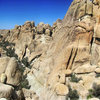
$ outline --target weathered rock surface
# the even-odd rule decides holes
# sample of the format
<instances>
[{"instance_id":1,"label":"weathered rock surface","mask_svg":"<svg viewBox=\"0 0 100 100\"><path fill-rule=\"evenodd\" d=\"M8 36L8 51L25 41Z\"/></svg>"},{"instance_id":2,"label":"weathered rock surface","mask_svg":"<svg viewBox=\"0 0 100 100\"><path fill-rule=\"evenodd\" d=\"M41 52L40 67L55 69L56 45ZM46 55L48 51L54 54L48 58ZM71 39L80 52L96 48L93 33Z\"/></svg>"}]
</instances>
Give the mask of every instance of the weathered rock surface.
<instances>
[{"instance_id":1,"label":"weathered rock surface","mask_svg":"<svg viewBox=\"0 0 100 100\"><path fill-rule=\"evenodd\" d=\"M6 99L11 100L12 95L14 90L14 88L8 85L3 85L5 84L0 83L0 98L8 98Z\"/></svg>"},{"instance_id":2,"label":"weathered rock surface","mask_svg":"<svg viewBox=\"0 0 100 100\"><path fill-rule=\"evenodd\" d=\"M39 100L39 98L36 94L36 93L31 90L23 89L23 93L24 93L25 100Z\"/></svg>"},{"instance_id":3,"label":"weathered rock surface","mask_svg":"<svg viewBox=\"0 0 100 100\"><path fill-rule=\"evenodd\" d=\"M95 71L96 73L100 73L100 68L96 68Z\"/></svg>"},{"instance_id":4,"label":"weathered rock surface","mask_svg":"<svg viewBox=\"0 0 100 100\"><path fill-rule=\"evenodd\" d=\"M20 72L18 64L15 58L13 56L12 58L6 57L1 57L0 59L1 63L0 68L1 69L0 72L0 82L10 84L16 86L20 83L21 77L21 72Z\"/></svg>"},{"instance_id":5,"label":"weathered rock surface","mask_svg":"<svg viewBox=\"0 0 100 100\"><path fill-rule=\"evenodd\" d=\"M2 36L1 40L4 38L10 42L15 43L15 53L19 56L17 57L21 60L26 57L28 57L28 61L29 61L32 67L30 70L26 68L25 72L27 75L27 80L28 80L31 87L30 89L34 91L39 98L37 99L42 100L65 100L66 97L69 91L69 87L68 86L70 85L72 89L76 89L78 91L79 97L85 100L86 99L89 92L88 90L92 88L93 83L97 83L100 84L100 83L96 75L100 73L100 0L73 0L73 1L68 11L63 20L58 19L53 25L52 27L48 24L41 23L36 26L34 22L27 21L24 25L20 26L15 26L15 28L7 32L3 30L0 33ZM16 61L12 58L0 58L0 64L1 62L0 68L3 70L0 70L0 74L5 73L7 76L7 83L11 84L16 85L19 83L19 75L16 69L17 69L17 65ZM74 72L77 78L82 78L78 83L72 82L70 82L71 77ZM31 95L30 90L24 90L27 91L26 95L25 93L26 100L28 99L30 100L30 93ZM4 61L1 59L5 59ZM29 94L27 97L28 92L29 93Z\"/></svg>"},{"instance_id":6,"label":"weathered rock surface","mask_svg":"<svg viewBox=\"0 0 100 100\"><path fill-rule=\"evenodd\" d=\"M82 65L75 70L74 72L77 73L82 73L80 74L84 73L87 73L94 72L94 71L96 68L96 66L92 66L88 64L83 64L85 65Z\"/></svg>"},{"instance_id":7,"label":"weathered rock surface","mask_svg":"<svg viewBox=\"0 0 100 100\"><path fill-rule=\"evenodd\" d=\"M5 73L8 63L10 59L9 57L4 57L0 58L0 69L3 69L1 70L0 70L0 74Z\"/></svg>"},{"instance_id":8,"label":"weathered rock surface","mask_svg":"<svg viewBox=\"0 0 100 100\"><path fill-rule=\"evenodd\" d=\"M15 58L11 58L9 62L6 70L5 73L7 76L7 84L10 84L15 86L19 85L21 78L21 73L18 69L18 64Z\"/></svg>"},{"instance_id":9,"label":"weathered rock surface","mask_svg":"<svg viewBox=\"0 0 100 100\"><path fill-rule=\"evenodd\" d=\"M56 91L58 95L63 95L61 96L67 95L69 91L67 86L63 84L59 84L59 82L56 86Z\"/></svg>"}]
</instances>

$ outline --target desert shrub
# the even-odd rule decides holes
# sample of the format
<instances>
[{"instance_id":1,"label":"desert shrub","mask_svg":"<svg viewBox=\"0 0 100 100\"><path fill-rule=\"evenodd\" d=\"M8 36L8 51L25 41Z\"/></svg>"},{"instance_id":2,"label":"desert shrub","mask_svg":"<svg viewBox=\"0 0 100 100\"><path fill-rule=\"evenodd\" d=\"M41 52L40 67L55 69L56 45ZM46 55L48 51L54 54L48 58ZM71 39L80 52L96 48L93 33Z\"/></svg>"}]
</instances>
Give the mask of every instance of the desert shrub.
<instances>
[{"instance_id":1,"label":"desert shrub","mask_svg":"<svg viewBox=\"0 0 100 100\"><path fill-rule=\"evenodd\" d=\"M88 94L87 99L89 99L95 97L100 99L100 85L97 85L95 82L93 85L93 89L90 89L89 92L89 96Z\"/></svg>"},{"instance_id":2,"label":"desert shrub","mask_svg":"<svg viewBox=\"0 0 100 100\"><path fill-rule=\"evenodd\" d=\"M88 94L87 99L93 98L93 94L91 93L93 93L93 89L90 89L89 92L89 96Z\"/></svg>"},{"instance_id":3,"label":"desert shrub","mask_svg":"<svg viewBox=\"0 0 100 100\"><path fill-rule=\"evenodd\" d=\"M19 60L18 59L19 70L21 71L22 75L21 81L18 87L20 89L24 88L29 89L30 88L29 83L27 79L27 75L23 75L26 65L25 67L24 63L25 62L23 62Z\"/></svg>"},{"instance_id":4,"label":"desert shrub","mask_svg":"<svg viewBox=\"0 0 100 100\"><path fill-rule=\"evenodd\" d=\"M3 37L0 33L0 38L4 38Z\"/></svg>"},{"instance_id":5,"label":"desert shrub","mask_svg":"<svg viewBox=\"0 0 100 100\"><path fill-rule=\"evenodd\" d=\"M18 58L17 54L15 54L15 49L12 47L16 44L12 43L10 43L7 41L4 40L0 42L0 47L4 49L3 50L7 53L5 54L10 57L15 57L17 60Z\"/></svg>"},{"instance_id":6,"label":"desert shrub","mask_svg":"<svg viewBox=\"0 0 100 100\"><path fill-rule=\"evenodd\" d=\"M28 58L26 57L27 58L23 58L21 62L25 65L23 66L29 67L27 68L31 68L31 65L29 61L28 63Z\"/></svg>"},{"instance_id":7,"label":"desert shrub","mask_svg":"<svg viewBox=\"0 0 100 100\"><path fill-rule=\"evenodd\" d=\"M15 49L10 47L11 48L5 49L6 53L7 56L12 57L16 57L14 58L18 59L18 55L16 54L15 53Z\"/></svg>"},{"instance_id":8,"label":"desert shrub","mask_svg":"<svg viewBox=\"0 0 100 100\"><path fill-rule=\"evenodd\" d=\"M16 44L12 43L7 42L9 41L2 40L0 43L0 47L2 47L6 48L8 46L14 46Z\"/></svg>"},{"instance_id":9,"label":"desert shrub","mask_svg":"<svg viewBox=\"0 0 100 100\"><path fill-rule=\"evenodd\" d=\"M19 68L19 69L22 73L23 75L25 68L22 64L20 60L16 61L18 62Z\"/></svg>"},{"instance_id":10,"label":"desert shrub","mask_svg":"<svg viewBox=\"0 0 100 100\"><path fill-rule=\"evenodd\" d=\"M70 81L72 82L76 82L77 83L81 80L83 79L81 78L77 78L75 74L73 73L72 72Z\"/></svg>"},{"instance_id":11,"label":"desert shrub","mask_svg":"<svg viewBox=\"0 0 100 100\"><path fill-rule=\"evenodd\" d=\"M23 88L30 89L30 87L29 83L27 79L27 75L24 75L23 77L22 75L22 79L19 86L21 87L19 88Z\"/></svg>"},{"instance_id":12,"label":"desert shrub","mask_svg":"<svg viewBox=\"0 0 100 100\"><path fill-rule=\"evenodd\" d=\"M67 96L66 95L66 100L79 100L79 95L77 91L78 90L72 90L70 86L69 87L69 92Z\"/></svg>"},{"instance_id":13,"label":"desert shrub","mask_svg":"<svg viewBox=\"0 0 100 100\"><path fill-rule=\"evenodd\" d=\"M96 73L96 78L100 77L100 73Z\"/></svg>"}]
</instances>

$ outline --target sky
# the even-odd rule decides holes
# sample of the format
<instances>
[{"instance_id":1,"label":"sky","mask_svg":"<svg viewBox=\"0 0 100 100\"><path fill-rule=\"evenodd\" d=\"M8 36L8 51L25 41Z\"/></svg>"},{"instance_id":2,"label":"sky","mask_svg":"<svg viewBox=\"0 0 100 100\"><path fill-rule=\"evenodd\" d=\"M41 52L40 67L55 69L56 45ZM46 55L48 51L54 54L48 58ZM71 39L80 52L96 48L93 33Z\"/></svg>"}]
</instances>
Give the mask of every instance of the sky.
<instances>
[{"instance_id":1,"label":"sky","mask_svg":"<svg viewBox=\"0 0 100 100\"><path fill-rule=\"evenodd\" d=\"M58 18L63 19L70 5L73 0L0 0L0 29L10 29L14 28L15 25L23 25L25 21L34 21L36 25L40 22L48 23L48 24L52 25Z\"/></svg>"}]
</instances>

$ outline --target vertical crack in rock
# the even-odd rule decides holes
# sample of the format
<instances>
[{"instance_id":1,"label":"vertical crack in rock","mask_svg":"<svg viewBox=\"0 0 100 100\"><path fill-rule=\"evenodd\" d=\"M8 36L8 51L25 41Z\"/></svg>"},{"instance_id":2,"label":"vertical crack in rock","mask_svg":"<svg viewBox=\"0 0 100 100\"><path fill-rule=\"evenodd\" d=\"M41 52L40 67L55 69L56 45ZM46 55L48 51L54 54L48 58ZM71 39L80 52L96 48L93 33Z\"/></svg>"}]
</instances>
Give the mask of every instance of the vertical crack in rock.
<instances>
[{"instance_id":1,"label":"vertical crack in rock","mask_svg":"<svg viewBox=\"0 0 100 100\"><path fill-rule=\"evenodd\" d=\"M26 50L28 46L26 45L25 47L25 51L24 51L22 59L26 56Z\"/></svg>"},{"instance_id":2,"label":"vertical crack in rock","mask_svg":"<svg viewBox=\"0 0 100 100\"><path fill-rule=\"evenodd\" d=\"M69 58L67 64L67 69L68 67L72 56L73 48L72 48Z\"/></svg>"},{"instance_id":3,"label":"vertical crack in rock","mask_svg":"<svg viewBox=\"0 0 100 100\"><path fill-rule=\"evenodd\" d=\"M67 63L67 69L71 69L72 66L74 62L75 58L77 54L78 48L72 48L70 56Z\"/></svg>"}]
</instances>

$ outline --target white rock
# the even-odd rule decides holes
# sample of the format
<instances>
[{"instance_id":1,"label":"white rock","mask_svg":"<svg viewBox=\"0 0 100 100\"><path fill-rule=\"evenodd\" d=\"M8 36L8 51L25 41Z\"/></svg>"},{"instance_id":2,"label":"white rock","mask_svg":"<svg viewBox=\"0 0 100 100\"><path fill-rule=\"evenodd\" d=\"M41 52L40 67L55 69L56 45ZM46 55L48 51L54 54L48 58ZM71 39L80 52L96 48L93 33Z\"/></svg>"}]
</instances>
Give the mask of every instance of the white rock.
<instances>
[{"instance_id":1,"label":"white rock","mask_svg":"<svg viewBox=\"0 0 100 100\"><path fill-rule=\"evenodd\" d=\"M67 95L69 91L67 86L63 84L59 84L59 82L56 86L56 92L57 94L62 96Z\"/></svg>"},{"instance_id":2,"label":"white rock","mask_svg":"<svg viewBox=\"0 0 100 100\"><path fill-rule=\"evenodd\" d=\"M91 100L100 100L97 98L90 98L92 99L88 99Z\"/></svg>"},{"instance_id":3,"label":"white rock","mask_svg":"<svg viewBox=\"0 0 100 100\"><path fill-rule=\"evenodd\" d=\"M11 96L14 90L12 86L7 85L0 83L0 98L4 98L11 99Z\"/></svg>"},{"instance_id":4,"label":"white rock","mask_svg":"<svg viewBox=\"0 0 100 100\"><path fill-rule=\"evenodd\" d=\"M74 72L77 73L87 73L95 71L96 66L92 66L89 64L85 64L77 68Z\"/></svg>"},{"instance_id":5,"label":"white rock","mask_svg":"<svg viewBox=\"0 0 100 100\"><path fill-rule=\"evenodd\" d=\"M1 83L6 83L6 81L7 77L5 73L2 73L0 79Z\"/></svg>"},{"instance_id":6,"label":"white rock","mask_svg":"<svg viewBox=\"0 0 100 100\"><path fill-rule=\"evenodd\" d=\"M7 83L10 84L17 86L20 82L21 77L21 73L18 68L18 64L15 58L13 57L12 57L9 62L7 67L5 73L7 76Z\"/></svg>"},{"instance_id":7,"label":"white rock","mask_svg":"<svg viewBox=\"0 0 100 100\"><path fill-rule=\"evenodd\" d=\"M0 100L8 100L5 98L0 98Z\"/></svg>"}]
</instances>

